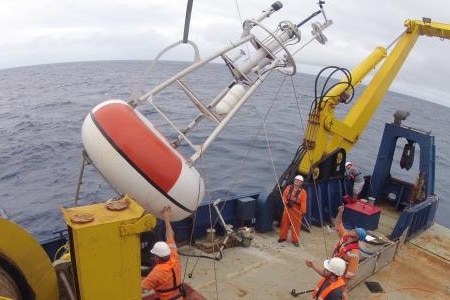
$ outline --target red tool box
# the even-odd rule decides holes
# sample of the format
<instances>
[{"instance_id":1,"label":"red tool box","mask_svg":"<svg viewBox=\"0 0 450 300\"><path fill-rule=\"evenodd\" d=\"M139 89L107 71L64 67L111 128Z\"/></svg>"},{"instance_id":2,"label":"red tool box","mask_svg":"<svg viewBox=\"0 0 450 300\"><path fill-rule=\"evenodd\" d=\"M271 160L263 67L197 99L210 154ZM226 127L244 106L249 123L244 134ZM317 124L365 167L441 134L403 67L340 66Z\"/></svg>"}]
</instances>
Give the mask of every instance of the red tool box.
<instances>
[{"instance_id":1,"label":"red tool box","mask_svg":"<svg viewBox=\"0 0 450 300\"><path fill-rule=\"evenodd\" d=\"M353 203L345 205L345 208L343 216L343 222L348 225L352 227L361 227L368 230L377 230L381 213L381 209L373 205L372 205L359 200Z\"/></svg>"}]
</instances>

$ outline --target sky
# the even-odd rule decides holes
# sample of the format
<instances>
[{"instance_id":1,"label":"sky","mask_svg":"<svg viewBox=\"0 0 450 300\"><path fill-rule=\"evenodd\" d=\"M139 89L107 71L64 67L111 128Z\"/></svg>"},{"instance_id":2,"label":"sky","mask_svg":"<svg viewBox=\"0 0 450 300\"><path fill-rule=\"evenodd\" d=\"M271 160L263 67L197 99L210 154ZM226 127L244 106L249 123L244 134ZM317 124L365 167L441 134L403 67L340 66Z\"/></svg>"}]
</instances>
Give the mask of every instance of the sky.
<instances>
[{"instance_id":1,"label":"sky","mask_svg":"<svg viewBox=\"0 0 450 300\"><path fill-rule=\"evenodd\" d=\"M67 62L107 60L152 60L162 48L182 39L187 0L40 0L1 0L0 5L0 69L34 65ZM324 32L328 39L326 45L305 48L295 56L298 72L315 72L324 66L337 65L351 69L358 65L376 46L389 46L404 29L403 22L407 19L420 19L428 16L435 22L450 23L450 0L379 0L375 1L361 0L325 0L325 15L335 23ZM189 37L199 47L201 56L204 57L240 38L243 20L257 18L274 1L256 0L194 0ZM450 41L437 38L421 37L407 59L391 89L450 107L450 58ZM262 23L268 26L286 20L298 23L318 9L317 0L284 0L282 9ZM166 54L162 59L192 61L192 51L186 45ZM307 23L301 27L302 43L310 39L311 24ZM312 21L323 21L323 16L318 16Z\"/></svg>"}]
</instances>

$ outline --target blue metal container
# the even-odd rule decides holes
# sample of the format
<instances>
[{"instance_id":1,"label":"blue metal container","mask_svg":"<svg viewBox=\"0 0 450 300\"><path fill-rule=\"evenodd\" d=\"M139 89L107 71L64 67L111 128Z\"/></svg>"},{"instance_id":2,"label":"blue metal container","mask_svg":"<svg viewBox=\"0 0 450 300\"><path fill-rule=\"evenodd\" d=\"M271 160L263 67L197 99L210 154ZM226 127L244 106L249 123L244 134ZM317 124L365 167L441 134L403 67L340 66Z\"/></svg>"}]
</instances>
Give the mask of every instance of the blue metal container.
<instances>
[{"instance_id":1,"label":"blue metal container","mask_svg":"<svg viewBox=\"0 0 450 300\"><path fill-rule=\"evenodd\" d=\"M268 193L261 193L256 201L256 219L255 228L257 232L264 233L269 232L273 230L273 197L270 197Z\"/></svg>"}]
</instances>

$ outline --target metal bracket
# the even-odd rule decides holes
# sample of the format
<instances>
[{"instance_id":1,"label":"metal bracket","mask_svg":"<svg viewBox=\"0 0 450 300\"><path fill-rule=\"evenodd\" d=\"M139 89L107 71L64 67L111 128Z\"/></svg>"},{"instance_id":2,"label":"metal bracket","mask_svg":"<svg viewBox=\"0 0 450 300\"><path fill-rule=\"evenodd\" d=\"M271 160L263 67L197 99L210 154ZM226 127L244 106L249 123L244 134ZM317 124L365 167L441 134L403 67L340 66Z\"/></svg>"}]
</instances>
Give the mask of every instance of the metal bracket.
<instances>
[{"instance_id":1,"label":"metal bracket","mask_svg":"<svg viewBox=\"0 0 450 300\"><path fill-rule=\"evenodd\" d=\"M219 218L220 222L226 231L226 236L223 242L221 243L220 244L219 251L216 256L216 260L221 260L223 257L223 251L230 236L236 233L237 232L232 230L232 225L226 224L226 223L218 207L218 204L222 201L220 198L213 202L213 206ZM236 236L240 242L242 242L240 238Z\"/></svg>"},{"instance_id":2,"label":"metal bracket","mask_svg":"<svg viewBox=\"0 0 450 300\"><path fill-rule=\"evenodd\" d=\"M124 224L120 226L120 232L121 236L126 236L139 234L143 232L151 230L156 226L157 221L154 215L146 214L139 219L135 222L130 224Z\"/></svg>"}]
</instances>

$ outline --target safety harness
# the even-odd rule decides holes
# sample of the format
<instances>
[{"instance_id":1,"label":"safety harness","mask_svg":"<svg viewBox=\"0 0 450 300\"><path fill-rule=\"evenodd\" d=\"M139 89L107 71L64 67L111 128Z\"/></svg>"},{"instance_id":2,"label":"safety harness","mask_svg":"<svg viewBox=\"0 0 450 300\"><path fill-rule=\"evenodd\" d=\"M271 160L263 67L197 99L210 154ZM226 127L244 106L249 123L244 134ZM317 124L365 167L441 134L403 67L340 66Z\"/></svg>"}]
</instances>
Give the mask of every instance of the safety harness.
<instances>
[{"instance_id":1,"label":"safety harness","mask_svg":"<svg viewBox=\"0 0 450 300\"><path fill-rule=\"evenodd\" d=\"M178 289L180 293L177 295L169 299L170 300L174 300L178 299L183 298L186 296L186 290L182 282L178 286L176 283L176 277L174 268L171 268L173 283L173 287L168 289L155 289L156 292L161 293L165 293L177 290Z\"/></svg>"},{"instance_id":2,"label":"safety harness","mask_svg":"<svg viewBox=\"0 0 450 300\"><path fill-rule=\"evenodd\" d=\"M347 236L346 236L342 238L342 239L335 247L334 251L333 252L333 257L337 257L341 258L348 252L354 249L359 249L359 246L358 241L355 241L353 240L349 242L346 241L351 237Z\"/></svg>"},{"instance_id":3,"label":"safety harness","mask_svg":"<svg viewBox=\"0 0 450 300\"><path fill-rule=\"evenodd\" d=\"M297 200L299 195L302 190L302 189L300 186L295 193L294 198L295 200L290 200L293 199L292 197L292 193L294 188L294 186L292 183L290 186L288 200L289 200L294 204L300 206L300 204Z\"/></svg>"}]
</instances>

